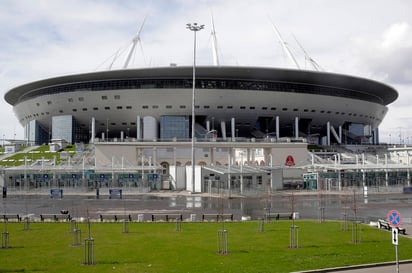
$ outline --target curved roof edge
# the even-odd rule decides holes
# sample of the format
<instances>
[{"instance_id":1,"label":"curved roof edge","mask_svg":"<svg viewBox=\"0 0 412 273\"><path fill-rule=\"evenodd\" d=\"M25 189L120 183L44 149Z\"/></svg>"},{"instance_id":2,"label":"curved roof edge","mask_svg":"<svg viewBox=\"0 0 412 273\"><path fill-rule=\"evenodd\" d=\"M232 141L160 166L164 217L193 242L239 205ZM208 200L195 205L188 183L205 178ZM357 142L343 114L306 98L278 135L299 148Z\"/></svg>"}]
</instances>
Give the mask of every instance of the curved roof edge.
<instances>
[{"instance_id":1,"label":"curved roof edge","mask_svg":"<svg viewBox=\"0 0 412 273\"><path fill-rule=\"evenodd\" d=\"M382 98L384 105L388 105L398 98L398 92L390 86L380 82L364 78L341 74L325 72L266 67L240 66L196 66L196 78L199 79L212 77L218 79L259 80L309 84L310 85L318 85L355 90L358 92L371 94ZM4 95L4 99L13 106L19 102L19 98L24 94L33 90L49 86L60 85L70 83L105 80L116 79L141 78L192 78L193 66L171 66L169 67L137 68L94 72L75 74L53 77L31 82L21 85L11 89Z\"/></svg>"}]
</instances>

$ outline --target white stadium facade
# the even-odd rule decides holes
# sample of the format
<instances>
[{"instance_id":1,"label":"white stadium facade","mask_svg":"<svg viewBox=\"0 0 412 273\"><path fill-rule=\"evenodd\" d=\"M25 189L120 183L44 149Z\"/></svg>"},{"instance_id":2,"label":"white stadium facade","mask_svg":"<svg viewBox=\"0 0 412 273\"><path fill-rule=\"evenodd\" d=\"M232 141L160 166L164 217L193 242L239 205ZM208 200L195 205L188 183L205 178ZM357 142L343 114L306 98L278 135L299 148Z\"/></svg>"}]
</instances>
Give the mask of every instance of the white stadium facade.
<instances>
[{"instance_id":1,"label":"white stadium facade","mask_svg":"<svg viewBox=\"0 0 412 273\"><path fill-rule=\"evenodd\" d=\"M196 136L204 138L206 133L216 129L217 137L225 139L271 137L278 140L283 137L294 138L307 138L310 142L328 145L332 143L357 144L363 143L378 144L378 127L388 110L387 106L397 98L398 94L393 88L378 82L362 78L324 72L255 67L200 66L196 68L196 83L195 106ZM26 140L36 144L48 143L51 139L64 139L70 143L87 142L95 138L134 138L138 140L151 140L155 139L169 141L173 139L184 140L190 138L190 131L192 100L192 67L171 66L160 68L128 69L71 75L41 80L16 87L6 93L5 100L12 105L19 122L24 126Z\"/></svg>"},{"instance_id":2,"label":"white stadium facade","mask_svg":"<svg viewBox=\"0 0 412 273\"><path fill-rule=\"evenodd\" d=\"M399 93L390 86L371 80L352 76L314 71L260 67L196 66L195 88L193 88L193 67L172 65L167 67L116 70L63 76L31 82L9 90L5 95L5 100L12 105L18 120L25 129L25 141L30 145L41 145L47 143L87 144L85 149L77 149L79 153L60 164L40 162L24 162L23 166L3 170L3 184L13 188L78 188L82 190L101 188L125 188L140 191L163 190L186 190L192 192L213 192L225 190L231 194L254 194L295 186L307 189L359 187L367 185L410 185L409 168L402 169L401 180L392 174L390 158L378 158L367 172L365 166L371 162L365 155L344 156L337 152L316 155L308 150L308 143L324 147L379 146L379 125L388 111L388 105L397 99ZM372 171L373 177L366 174ZM399 165L395 172L399 174Z\"/></svg>"}]
</instances>

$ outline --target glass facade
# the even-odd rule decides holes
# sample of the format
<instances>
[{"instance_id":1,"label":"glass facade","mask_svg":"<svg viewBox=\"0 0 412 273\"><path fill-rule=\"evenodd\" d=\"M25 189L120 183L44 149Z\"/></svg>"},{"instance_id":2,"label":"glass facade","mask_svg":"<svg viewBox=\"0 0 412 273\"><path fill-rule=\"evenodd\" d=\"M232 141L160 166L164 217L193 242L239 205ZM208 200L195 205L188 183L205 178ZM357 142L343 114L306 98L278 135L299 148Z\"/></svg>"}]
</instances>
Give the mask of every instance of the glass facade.
<instances>
[{"instance_id":1,"label":"glass facade","mask_svg":"<svg viewBox=\"0 0 412 273\"><path fill-rule=\"evenodd\" d=\"M189 130L190 126L189 119L187 116L161 116L160 119L160 138L163 139L174 139L172 138L181 139L189 139Z\"/></svg>"},{"instance_id":2,"label":"glass facade","mask_svg":"<svg viewBox=\"0 0 412 273\"><path fill-rule=\"evenodd\" d=\"M52 119L52 139L62 139L67 141L67 143L73 143L73 136L74 120L72 115L64 115L62 116L53 116Z\"/></svg>"},{"instance_id":3,"label":"glass facade","mask_svg":"<svg viewBox=\"0 0 412 273\"><path fill-rule=\"evenodd\" d=\"M26 138L29 142L30 143L37 145L41 145L44 143L48 143L49 135L47 131L43 129L37 120L31 120L25 127L25 132Z\"/></svg>"}]
</instances>

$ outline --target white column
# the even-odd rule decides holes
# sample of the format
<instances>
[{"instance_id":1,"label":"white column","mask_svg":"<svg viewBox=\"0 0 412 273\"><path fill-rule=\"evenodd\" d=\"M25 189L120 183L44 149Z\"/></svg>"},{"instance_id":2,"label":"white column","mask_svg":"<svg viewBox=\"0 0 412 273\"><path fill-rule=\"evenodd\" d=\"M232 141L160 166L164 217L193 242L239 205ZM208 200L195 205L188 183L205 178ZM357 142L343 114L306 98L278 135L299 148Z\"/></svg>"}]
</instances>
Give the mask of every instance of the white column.
<instances>
[{"instance_id":1,"label":"white column","mask_svg":"<svg viewBox=\"0 0 412 273\"><path fill-rule=\"evenodd\" d=\"M295 139L298 139L299 137L299 117L295 117Z\"/></svg>"},{"instance_id":2,"label":"white column","mask_svg":"<svg viewBox=\"0 0 412 273\"><path fill-rule=\"evenodd\" d=\"M328 120L327 125L327 146L330 146L330 123Z\"/></svg>"},{"instance_id":3,"label":"white column","mask_svg":"<svg viewBox=\"0 0 412 273\"><path fill-rule=\"evenodd\" d=\"M225 141L227 137L226 136L226 128L225 121L221 121L221 125L222 137Z\"/></svg>"},{"instance_id":4,"label":"white column","mask_svg":"<svg viewBox=\"0 0 412 273\"><path fill-rule=\"evenodd\" d=\"M96 135L95 128L95 119L96 118L92 117L91 124L91 136L90 143L93 144L95 139L95 133Z\"/></svg>"},{"instance_id":5,"label":"white column","mask_svg":"<svg viewBox=\"0 0 412 273\"><path fill-rule=\"evenodd\" d=\"M210 130L210 122L208 119L206 122L206 128L207 132L210 132L211 128Z\"/></svg>"},{"instance_id":6,"label":"white column","mask_svg":"<svg viewBox=\"0 0 412 273\"><path fill-rule=\"evenodd\" d=\"M142 135L141 130L142 132L141 127L141 120L140 116L137 116L136 120L137 130L137 134L136 136L137 140L141 140Z\"/></svg>"},{"instance_id":7,"label":"white column","mask_svg":"<svg viewBox=\"0 0 412 273\"><path fill-rule=\"evenodd\" d=\"M235 118L231 118L231 131L232 141L235 141L236 136L235 131Z\"/></svg>"},{"instance_id":8,"label":"white column","mask_svg":"<svg viewBox=\"0 0 412 273\"><path fill-rule=\"evenodd\" d=\"M279 119L279 116L276 116L276 139L278 141L280 137L280 131L279 126L280 128L279 121L280 123Z\"/></svg>"}]
</instances>

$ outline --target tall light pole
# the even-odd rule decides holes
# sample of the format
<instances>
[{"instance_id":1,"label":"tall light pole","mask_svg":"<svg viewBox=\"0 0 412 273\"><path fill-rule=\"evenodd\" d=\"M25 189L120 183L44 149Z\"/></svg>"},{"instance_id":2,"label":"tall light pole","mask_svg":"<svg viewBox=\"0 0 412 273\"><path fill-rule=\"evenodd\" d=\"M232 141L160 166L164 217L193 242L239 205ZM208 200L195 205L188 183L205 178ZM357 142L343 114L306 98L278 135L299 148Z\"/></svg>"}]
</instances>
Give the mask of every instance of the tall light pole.
<instances>
[{"instance_id":1,"label":"tall light pole","mask_svg":"<svg viewBox=\"0 0 412 273\"><path fill-rule=\"evenodd\" d=\"M197 23L193 23L193 24L188 23L185 27L194 33L194 40L193 61L193 72L192 93L192 123L191 130L192 128L191 137L191 153L192 173L192 192L195 192L195 79L196 57L196 33L204 28L204 25L198 25Z\"/></svg>"}]
</instances>

